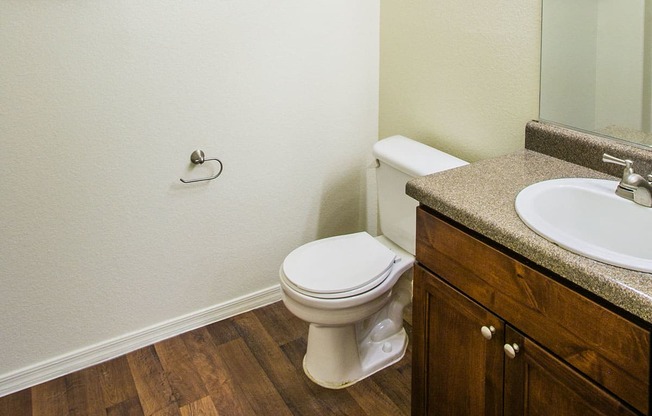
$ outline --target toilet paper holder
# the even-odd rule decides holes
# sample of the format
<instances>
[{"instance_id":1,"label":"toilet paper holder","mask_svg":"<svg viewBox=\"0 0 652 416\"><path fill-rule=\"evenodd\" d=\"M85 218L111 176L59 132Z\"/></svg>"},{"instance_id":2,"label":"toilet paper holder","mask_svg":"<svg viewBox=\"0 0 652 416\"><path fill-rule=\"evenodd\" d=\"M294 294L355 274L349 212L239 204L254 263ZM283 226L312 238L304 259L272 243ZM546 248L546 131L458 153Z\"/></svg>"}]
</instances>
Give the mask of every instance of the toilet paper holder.
<instances>
[{"instance_id":1,"label":"toilet paper holder","mask_svg":"<svg viewBox=\"0 0 652 416\"><path fill-rule=\"evenodd\" d=\"M186 180L188 179L179 178L182 183L191 183L203 181L207 181L215 179L222 173L223 169L223 163L219 159L215 158L205 158L205 154L202 150L198 149L193 151L190 157L191 162L196 165L202 164L206 161L215 161L219 163L219 170L214 176L202 178Z\"/></svg>"}]
</instances>

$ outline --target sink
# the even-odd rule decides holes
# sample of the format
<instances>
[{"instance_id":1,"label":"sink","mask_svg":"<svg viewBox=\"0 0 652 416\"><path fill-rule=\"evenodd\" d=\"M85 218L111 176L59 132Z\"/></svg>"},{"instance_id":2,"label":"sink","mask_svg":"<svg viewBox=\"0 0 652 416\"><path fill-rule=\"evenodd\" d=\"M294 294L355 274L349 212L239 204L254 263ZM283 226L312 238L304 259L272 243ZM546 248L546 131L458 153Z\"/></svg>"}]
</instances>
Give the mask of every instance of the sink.
<instances>
[{"instance_id":1,"label":"sink","mask_svg":"<svg viewBox=\"0 0 652 416\"><path fill-rule=\"evenodd\" d=\"M644 207L614 194L618 181L581 178L567 178L544 181L534 184L522 190L516 197L515 208L522 221L537 234L570 251L601 262L633 270L652 273L652 208Z\"/></svg>"}]
</instances>

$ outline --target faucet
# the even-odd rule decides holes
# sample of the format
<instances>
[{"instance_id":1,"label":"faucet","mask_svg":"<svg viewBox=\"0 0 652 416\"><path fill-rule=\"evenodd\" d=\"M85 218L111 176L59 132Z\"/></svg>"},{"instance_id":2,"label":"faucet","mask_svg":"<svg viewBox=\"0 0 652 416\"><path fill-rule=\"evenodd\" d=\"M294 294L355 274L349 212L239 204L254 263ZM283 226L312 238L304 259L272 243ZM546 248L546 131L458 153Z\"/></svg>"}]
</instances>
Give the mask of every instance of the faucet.
<instances>
[{"instance_id":1,"label":"faucet","mask_svg":"<svg viewBox=\"0 0 652 416\"><path fill-rule=\"evenodd\" d=\"M602 162L617 164L625 167L621 180L616 189L615 193L619 196L636 203L648 207L652 207L652 175L648 175L647 179L638 174L633 172L633 161L626 159L620 159L605 153L604 152Z\"/></svg>"}]
</instances>

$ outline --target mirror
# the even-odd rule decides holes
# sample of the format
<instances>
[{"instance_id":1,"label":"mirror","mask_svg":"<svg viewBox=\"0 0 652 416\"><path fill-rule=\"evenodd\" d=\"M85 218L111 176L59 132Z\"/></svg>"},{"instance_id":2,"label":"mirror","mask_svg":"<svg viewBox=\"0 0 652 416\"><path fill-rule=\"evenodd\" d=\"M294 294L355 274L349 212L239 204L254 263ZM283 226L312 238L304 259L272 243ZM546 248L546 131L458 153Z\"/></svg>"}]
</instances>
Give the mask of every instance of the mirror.
<instances>
[{"instance_id":1,"label":"mirror","mask_svg":"<svg viewBox=\"0 0 652 416\"><path fill-rule=\"evenodd\" d=\"M543 0L540 111L540 119L573 128L630 141L647 146L652 145L652 0Z\"/></svg>"}]
</instances>

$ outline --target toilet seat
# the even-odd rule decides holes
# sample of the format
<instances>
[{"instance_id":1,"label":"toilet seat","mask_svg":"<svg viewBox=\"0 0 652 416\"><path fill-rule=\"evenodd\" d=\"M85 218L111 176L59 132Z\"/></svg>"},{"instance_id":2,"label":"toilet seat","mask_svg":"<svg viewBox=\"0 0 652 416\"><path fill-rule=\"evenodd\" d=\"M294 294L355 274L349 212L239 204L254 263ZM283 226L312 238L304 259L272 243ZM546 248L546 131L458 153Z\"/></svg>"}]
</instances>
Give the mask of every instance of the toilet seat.
<instances>
[{"instance_id":1,"label":"toilet seat","mask_svg":"<svg viewBox=\"0 0 652 416\"><path fill-rule=\"evenodd\" d=\"M283 262L282 270L287 284L294 290L307 296L326 299L349 297L367 292L382 283L390 273L397 257L395 253L366 232L351 234L327 238L308 243L292 251Z\"/></svg>"}]
</instances>

